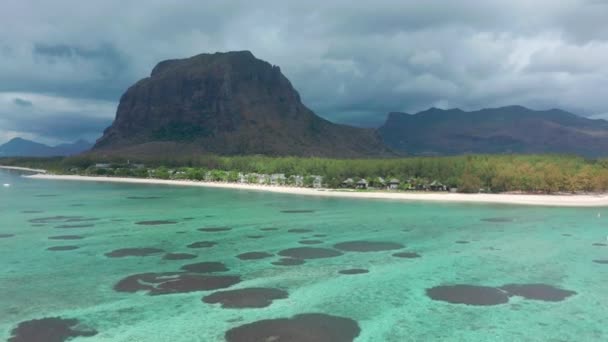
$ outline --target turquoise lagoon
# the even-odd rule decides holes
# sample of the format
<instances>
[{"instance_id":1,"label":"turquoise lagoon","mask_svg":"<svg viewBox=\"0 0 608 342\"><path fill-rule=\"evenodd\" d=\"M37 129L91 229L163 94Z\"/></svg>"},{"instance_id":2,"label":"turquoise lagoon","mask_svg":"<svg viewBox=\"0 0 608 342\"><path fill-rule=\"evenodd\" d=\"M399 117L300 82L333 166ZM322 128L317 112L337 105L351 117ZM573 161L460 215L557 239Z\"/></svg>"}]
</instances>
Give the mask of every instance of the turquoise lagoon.
<instances>
[{"instance_id":1,"label":"turquoise lagoon","mask_svg":"<svg viewBox=\"0 0 608 342\"><path fill-rule=\"evenodd\" d=\"M322 198L234 190L40 180L26 179L14 173L0 171L0 182L12 185L0 189L1 234L0 245L0 339L9 339L12 330L21 322L48 317L78 319L80 326L97 331L95 336L75 338L71 341L224 341L225 331L253 322L310 313L320 313L355 320L360 330L357 341L608 341L608 266L592 260L607 260L608 210L601 208L559 208L494 205L449 204ZM285 290L289 297L275 300L268 306L260 308L224 308L219 304L204 303L201 299L216 290L156 295L139 292L116 292L114 285L129 275L150 272L178 272L183 265L201 262L222 262L227 269L213 274L241 276L241 281L228 289L261 287ZM436 286L462 284L496 287L511 284L546 284L577 293L559 301L535 300L513 295L506 303L484 306L466 305L431 299L425 291ZM340 256L307 260L299 266L275 266L280 251L295 247L333 248L336 244L348 241L393 242L404 248L369 252L343 251ZM116 258L104 255L118 249L144 247L197 256L189 260L165 260L164 253ZM266 252L274 256L243 261L235 256L248 252ZM186 246L202 241L216 242L212 247L193 249ZM399 252L416 252L420 258L399 258L392 255ZM356 268L370 272L345 276L338 271ZM48 237L76 234L79 240L55 240ZM173 221L173 224L139 225L140 221ZM232 229L205 232L197 229L207 227L228 227ZM59 246L77 246L71 250L47 250ZM320 240L314 245L301 244L301 240Z\"/></svg>"}]
</instances>

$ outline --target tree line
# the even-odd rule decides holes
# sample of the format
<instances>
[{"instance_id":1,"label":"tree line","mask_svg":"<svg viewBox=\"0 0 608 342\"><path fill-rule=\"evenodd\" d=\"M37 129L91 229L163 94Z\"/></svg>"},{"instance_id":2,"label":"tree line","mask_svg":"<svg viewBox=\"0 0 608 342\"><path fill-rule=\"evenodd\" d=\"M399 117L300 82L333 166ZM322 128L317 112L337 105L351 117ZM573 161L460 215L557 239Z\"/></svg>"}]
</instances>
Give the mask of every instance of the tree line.
<instances>
[{"instance_id":1,"label":"tree line","mask_svg":"<svg viewBox=\"0 0 608 342\"><path fill-rule=\"evenodd\" d=\"M541 193L572 192L599 192L608 191L608 159L591 160L576 156L560 155L475 155L440 157L421 157L374 159L342 159L320 158L249 156L199 156L187 158L137 160L137 161L123 159L99 160L89 155L73 157L61 158L0 158L0 164L42 168L58 173L80 172L94 168L97 163L104 162L110 164L113 174L121 176L144 177L151 173L129 168L134 163L145 163L145 169L163 174L172 170L182 170L179 174L185 177L201 178L204 173L222 171L233 180L237 173L284 174L288 176L297 175L305 177L313 175L321 175L326 186L336 188L347 178L361 179L396 178L403 182L428 182L437 181L463 192L477 192L481 189L490 192L510 192L517 191Z\"/></svg>"}]
</instances>

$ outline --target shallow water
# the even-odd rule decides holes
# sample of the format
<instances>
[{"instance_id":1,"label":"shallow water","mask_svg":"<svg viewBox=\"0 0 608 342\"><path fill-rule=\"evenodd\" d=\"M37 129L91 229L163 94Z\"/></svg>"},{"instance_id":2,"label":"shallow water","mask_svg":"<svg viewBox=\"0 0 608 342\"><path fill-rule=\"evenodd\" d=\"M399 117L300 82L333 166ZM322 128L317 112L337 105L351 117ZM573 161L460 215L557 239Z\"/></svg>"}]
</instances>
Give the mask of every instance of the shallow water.
<instances>
[{"instance_id":1,"label":"shallow water","mask_svg":"<svg viewBox=\"0 0 608 342\"><path fill-rule=\"evenodd\" d=\"M226 330L260 320L292 317L299 314L320 313L355 320L361 330L355 341L608 341L608 265L592 261L608 259L606 242L608 210L460 204L435 204L391 201L320 198L232 190L38 180L25 179L0 170L0 183L11 183L11 187L0 189L0 247L0 339L8 338L18 323L49 316L80 320L81 326L98 331L95 336L75 338L71 341L223 341ZM150 272L180 272L181 266L202 262L222 262L228 270L205 275L240 276L242 281L226 289L273 288L288 292L288 298L276 299L267 307L237 309L201 301L216 290L158 295L114 291L114 284L131 275ZM458 304L431 299L425 290L442 285L465 284L498 287L508 284L530 284L541 283L577 292L564 300L552 302L513 296L505 303L489 306ZM272 264L285 257L281 251L299 247L329 249L331 257L308 259L302 264L289 266ZM332 247L339 243L360 240L378 242L395 249L364 251ZM127 248L150 248L141 256L106 257L106 253ZM186 259L163 258L166 253L189 253L198 257ZM259 253L248 259L236 256L251 252L271 253L271 257ZM368 273L341 274L342 270L365 269ZM418 253L416 258L392 256L402 252ZM199 248L186 247L202 241L216 242ZM314 244L298 243L309 240L321 240ZM79 247L49 250L59 246Z\"/></svg>"}]
</instances>

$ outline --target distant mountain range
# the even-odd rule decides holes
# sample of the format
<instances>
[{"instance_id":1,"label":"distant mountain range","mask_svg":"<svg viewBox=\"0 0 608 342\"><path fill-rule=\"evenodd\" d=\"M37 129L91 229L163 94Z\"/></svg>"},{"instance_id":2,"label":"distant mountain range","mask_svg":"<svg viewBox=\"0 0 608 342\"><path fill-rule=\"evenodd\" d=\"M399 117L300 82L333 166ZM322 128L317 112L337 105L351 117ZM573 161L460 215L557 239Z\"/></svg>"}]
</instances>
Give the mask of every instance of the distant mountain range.
<instances>
[{"instance_id":1,"label":"distant mountain range","mask_svg":"<svg viewBox=\"0 0 608 342\"><path fill-rule=\"evenodd\" d=\"M70 144L63 144L55 146L51 146L20 138L15 138L0 146L0 157L40 157L63 156L75 155L89 150L92 146L92 144L82 139Z\"/></svg>"},{"instance_id":2,"label":"distant mountain range","mask_svg":"<svg viewBox=\"0 0 608 342\"><path fill-rule=\"evenodd\" d=\"M457 109L445 110L434 108L412 115L404 113L390 113L385 123L379 130L384 142L394 150L412 155L452 155L470 153L548 153L575 154L590 157L608 156L608 121L600 119L590 119L557 109L538 111L519 106L510 106L468 112Z\"/></svg>"},{"instance_id":3,"label":"distant mountain range","mask_svg":"<svg viewBox=\"0 0 608 342\"><path fill-rule=\"evenodd\" d=\"M319 117L303 104L298 93L278 67L258 59L249 51L238 51L225 53L203 54L184 59L162 61L153 69L150 76L131 86L121 98L115 120L93 147L93 154L152 158L209 153L225 155L249 155L253 154L276 155L342 157L358 157L392 155L374 129L357 128L333 123Z\"/></svg>"}]
</instances>

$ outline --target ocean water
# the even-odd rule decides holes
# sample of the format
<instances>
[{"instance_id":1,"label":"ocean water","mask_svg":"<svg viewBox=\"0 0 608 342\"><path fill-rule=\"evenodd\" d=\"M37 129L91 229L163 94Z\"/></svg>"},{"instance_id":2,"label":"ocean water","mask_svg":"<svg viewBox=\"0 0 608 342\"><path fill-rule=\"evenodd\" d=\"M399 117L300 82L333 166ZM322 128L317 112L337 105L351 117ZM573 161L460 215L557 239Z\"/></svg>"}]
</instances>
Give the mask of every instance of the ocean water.
<instances>
[{"instance_id":1,"label":"ocean water","mask_svg":"<svg viewBox=\"0 0 608 342\"><path fill-rule=\"evenodd\" d=\"M608 259L608 210L601 208L559 208L494 205L437 204L391 201L320 198L231 190L139 185L88 183L24 179L15 173L0 171L0 183L12 184L0 189L0 340L8 339L19 323L50 317L79 320L73 330L97 332L92 336L76 336L70 341L224 341L226 332L258 321L285 318L314 313L338 332L326 341L458 341L608 341L608 265L600 262ZM201 262L218 262L226 266L204 276L241 278L239 282L220 290L195 291L150 295L148 290L157 286L149 279L134 281L143 291L121 292L114 288L123 278L142 273L180 272L182 266ZM543 284L571 292L562 298L542 298L535 292L526 297L501 290L494 291L503 301L494 305L468 305L480 293L462 294L457 299L468 303L455 303L431 297L428 289L459 284L485 286L493 290L506 284ZM203 303L202 298L218 291L248 288L270 288L285 291L288 297L276 299L263 308L224 308L221 304ZM274 265L282 251L300 247L324 248L308 252L331 257L304 260L303 264L290 266ZM109 257L105 254L123 248L152 248L146 256ZM342 317L354 323L358 330L332 326L330 317ZM294 334L277 340L278 333L260 341L305 341L296 327ZM187 253L196 256L187 260L165 260L165 253ZM259 259L243 260L236 256L248 252L266 252ZM190 248L186 246L203 241L213 242L209 248ZM418 253L418 258L401 258L392 255L404 252ZM369 272L347 275L339 271L361 268ZM140 221L168 221L172 224L140 225ZM253 332L243 332L248 338L233 341L258 341ZM226 227L230 230L199 231L211 227ZM314 332L320 322L314 322L306 328ZM74 234L69 240L48 238ZM75 246L64 250L47 250L59 246ZM338 245L349 241L364 241L356 244ZM355 250L372 248L379 250L363 252ZM362 242L386 242L375 245Z\"/></svg>"}]
</instances>

